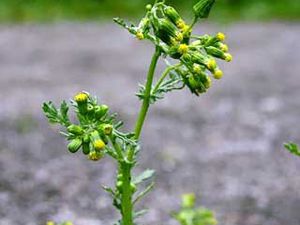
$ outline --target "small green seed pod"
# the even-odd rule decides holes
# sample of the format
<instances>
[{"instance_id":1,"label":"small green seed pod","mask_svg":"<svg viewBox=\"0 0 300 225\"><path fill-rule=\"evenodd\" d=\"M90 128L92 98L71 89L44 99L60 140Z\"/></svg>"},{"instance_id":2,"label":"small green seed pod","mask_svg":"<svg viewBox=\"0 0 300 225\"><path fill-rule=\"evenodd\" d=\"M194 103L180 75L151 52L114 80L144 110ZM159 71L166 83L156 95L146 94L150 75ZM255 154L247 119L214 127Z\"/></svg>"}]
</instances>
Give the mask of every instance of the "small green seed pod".
<instances>
[{"instance_id":1,"label":"small green seed pod","mask_svg":"<svg viewBox=\"0 0 300 225\"><path fill-rule=\"evenodd\" d=\"M170 6L166 6L164 9L164 12L167 17L175 24L173 25L177 25L177 24L181 19L180 15L179 14L174 8Z\"/></svg>"},{"instance_id":2,"label":"small green seed pod","mask_svg":"<svg viewBox=\"0 0 300 225\"><path fill-rule=\"evenodd\" d=\"M76 135L80 135L84 133L84 132L83 128L77 125L71 124L73 125L68 126L67 129L68 132Z\"/></svg>"},{"instance_id":3,"label":"small green seed pod","mask_svg":"<svg viewBox=\"0 0 300 225\"><path fill-rule=\"evenodd\" d=\"M72 153L76 153L78 151L82 144L82 139L77 138L75 139L74 139L69 143L67 147L70 152Z\"/></svg>"},{"instance_id":4,"label":"small green seed pod","mask_svg":"<svg viewBox=\"0 0 300 225\"><path fill-rule=\"evenodd\" d=\"M215 0L200 0L198 3L193 6L193 10L196 17L201 18L207 18L209 15L211 9L215 2Z\"/></svg>"}]
</instances>

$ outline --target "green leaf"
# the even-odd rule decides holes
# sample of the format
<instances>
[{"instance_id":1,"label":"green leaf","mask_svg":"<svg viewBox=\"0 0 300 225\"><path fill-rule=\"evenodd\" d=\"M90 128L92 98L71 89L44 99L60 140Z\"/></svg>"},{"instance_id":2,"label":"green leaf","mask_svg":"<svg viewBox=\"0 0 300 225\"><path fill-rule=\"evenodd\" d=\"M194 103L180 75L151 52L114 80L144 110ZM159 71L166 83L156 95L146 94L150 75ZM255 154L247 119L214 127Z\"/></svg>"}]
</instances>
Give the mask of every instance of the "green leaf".
<instances>
[{"instance_id":1,"label":"green leaf","mask_svg":"<svg viewBox=\"0 0 300 225\"><path fill-rule=\"evenodd\" d=\"M147 209L144 209L140 210L136 212L135 211L133 216L134 218L135 219L142 216L148 212L148 210Z\"/></svg>"},{"instance_id":2,"label":"green leaf","mask_svg":"<svg viewBox=\"0 0 300 225\"><path fill-rule=\"evenodd\" d=\"M146 170L136 177L134 178L133 183L136 184L136 185L141 183L153 177L155 173L155 171L153 170L148 169Z\"/></svg>"},{"instance_id":3,"label":"green leaf","mask_svg":"<svg viewBox=\"0 0 300 225\"><path fill-rule=\"evenodd\" d=\"M70 124L69 118L68 116L68 112L69 108L66 102L67 101L63 101L61 104L60 108L60 112L61 118L66 124Z\"/></svg>"},{"instance_id":4,"label":"green leaf","mask_svg":"<svg viewBox=\"0 0 300 225\"><path fill-rule=\"evenodd\" d=\"M290 142L288 143L284 143L284 147L291 153L297 156L300 156L300 150L297 144L293 143L294 142Z\"/></svg>"},{"instance_id":5,"label":"green leaf","mask_svg":"<svg viewBox=\"0 0 300 225\"><path fill-rule=\"evenodd\" d=\"M44 103L42 108L46 117L47 117L50 123L60 123L60 122L57 109L56 108L52 102L50 101L45 103Z\"/></svg>"},{"instance_id":6,"label":"green leaf","mask_svg":"<svg viewBox=\"0 0 300 225\"><path fill-rule=\"evenodd\" d=\"M133 204L135 204L150 192L154 187L154 182L153 182L148 186L147 186L145 190L138 194L134 201L133 200Z\"/></svg>"}]
</instances>

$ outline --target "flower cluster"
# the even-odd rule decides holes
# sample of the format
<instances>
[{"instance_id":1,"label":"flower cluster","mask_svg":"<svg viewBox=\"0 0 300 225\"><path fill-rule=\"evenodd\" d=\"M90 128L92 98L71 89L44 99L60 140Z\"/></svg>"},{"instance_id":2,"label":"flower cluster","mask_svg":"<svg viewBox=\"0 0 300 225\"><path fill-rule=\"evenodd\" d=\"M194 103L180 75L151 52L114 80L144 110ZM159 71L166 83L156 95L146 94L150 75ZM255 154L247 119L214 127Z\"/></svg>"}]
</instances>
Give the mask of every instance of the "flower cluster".
<instances>
[{"instance_id":1,"label":"flower cluster","mask_svg":"<svg viewBox=\"0 0 300 225\"><path fill-rule=\"evenodd\" d=\"M69 142L68 149L71 153L76 153L81 148L83 154L88 156L88 159L96 161L102 158L107 149L106 146L114 129L114 115L109 115L108 113L109 109L107 105L97 103L97 99L92 97L86 92L79 92L70 103L74 106L78 124L71 123L67 113L68 111L68 106L64 101L61 105L60 110L56 109L52 102L44 103L43 109L50 122L55 123L60 123L66 128L66 132L60 132L66 136L66 137Z\"/></svg>"},{"instance_id":2,"label":"flower cluster","mask_svg":"<svg viewBox=\"0 0 300 225\"><path fill-rule=\"evenodd\" d=\"M206 18L208 15L211 8L215 1L213 0L200 0L194 7L194 11L195 17L194 22L190 25L187 24L176 10L172 7L167 5L163 2L158 2L153 5L146 5L147 12L138 25L128 25L122 20L116 17L115 21L137 37L139 40L147 39L153 42L156 46L160 48L164 55L176 60L179 60L180 64L175 70L181 77L183 82L191 91L193 93L197 95L206 91L211 85L211 79L209 75L210 73L216 79L221 79L223 75L222 70L217 66L216 58L224 60L228 62L232 61L232 56L228 52L228 46L224 43L226 36L220 32L213 36L207 35L200 36L192 34L194 24L195 24L198 18Z\"/></svg>"}]
</instances>

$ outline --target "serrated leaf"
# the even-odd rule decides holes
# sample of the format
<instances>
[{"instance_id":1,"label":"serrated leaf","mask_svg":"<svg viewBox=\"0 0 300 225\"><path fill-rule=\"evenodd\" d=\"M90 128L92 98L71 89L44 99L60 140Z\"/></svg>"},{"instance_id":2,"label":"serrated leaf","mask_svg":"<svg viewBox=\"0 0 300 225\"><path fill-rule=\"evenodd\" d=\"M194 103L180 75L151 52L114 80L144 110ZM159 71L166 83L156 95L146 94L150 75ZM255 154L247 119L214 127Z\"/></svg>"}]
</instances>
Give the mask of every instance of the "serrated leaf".
<instances>
[{"instance_id":1,"label":"serrated leaf","mask_svg":"<svg viewBox=\"0 0 300 225\"><path fill-rule=\"evenodd\" d=\"M155 173L155 171L153 170L148 169L146 170L136 177L135 178L133 181L134 185L135 183L136 185L141 183L153 177Z\"/></svg>"},{"instance_id":2,"label":"serrated leaf","mask_svg":"<svg viewBox=\"0 0 300 225\"><path fill-rule=\"evenodd\" d=\"M60 113L63 120L67 123L69 123L68 112L69 108L66 102L67 101L63 101L60 106Z\"/></svg>"}]
</instances>

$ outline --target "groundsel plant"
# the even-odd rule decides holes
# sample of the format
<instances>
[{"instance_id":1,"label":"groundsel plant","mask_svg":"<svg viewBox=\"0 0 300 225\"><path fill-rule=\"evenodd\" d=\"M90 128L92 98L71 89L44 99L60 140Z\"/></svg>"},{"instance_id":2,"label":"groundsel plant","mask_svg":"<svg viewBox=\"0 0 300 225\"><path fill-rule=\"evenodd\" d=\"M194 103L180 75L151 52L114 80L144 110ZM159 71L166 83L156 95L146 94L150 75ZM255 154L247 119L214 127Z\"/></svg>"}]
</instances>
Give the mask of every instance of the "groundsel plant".
<instances>
[{"instance_id":1,"label":"groundsel plant","mask_svg":"<svg viewBox=\"0 0 300 225\"><path fill-rule=\"evenodd\" d=\"M137 225L136 218L144 214L145 210L136 211L136 204L154 188L153 180L154 170L147 170L134 178L132 172L137 165L137 158L140 151L140 138L143 126L150 106L164 97L166 93L187 88L194 94L198 96L207 91L212 86L212 78L218 80L222 78L223 74L215 59L231 61L232 57L228 52L228 46L224 43L226 36L221 32L214 35L201 35L193 34L193 27L200 19L207 18L215 0L200 0L193 8L194 18L191 23L187 23L173 7L166 5L164 1L157 1L152 5L146 5L146 14L137 25L128 24L118 17L113 20L139 40L147 40L153 43L155 50L149 68L145 84L141 86L136 94L141 101L141 106L133 132L126 132L122 130L123 123L117 119L116 114L110 113L108 106L99 101L86 91L82 91L75 95L68 105L64 100L58 108L51 102L43 103L43 110L50 123L59 124L64 128L61 133L69 142L67 148L72 153L82 152L90 161L101 161L106 156L111 157L118 166L114 187L102 186L111 195L113 206L120 212L121 218L114 225ZM173 213L173 217L182 225L215 225L216 221L212 212L203 208L195 208L195 198L193 194L188 194L183 196L182 208L179 212ZM160 76L155 77L156 64L161 57L166 63L166 69ZM68 114L70 105L76 113L77 121L71 121ZM63 225L70 225L73 223L67 222ZM48 225L56 224L50 221ZM147 185L140 185L146 182Z\"/></svg>"}]
</instances>

